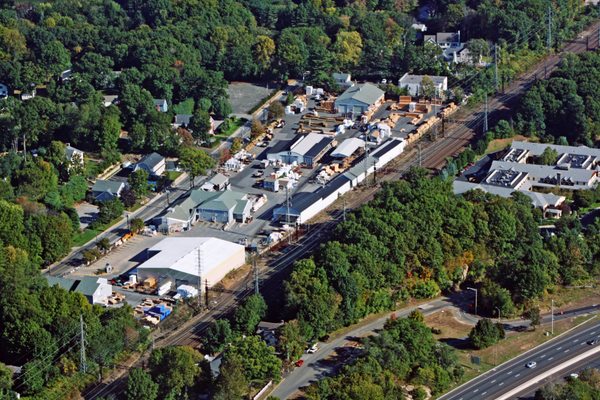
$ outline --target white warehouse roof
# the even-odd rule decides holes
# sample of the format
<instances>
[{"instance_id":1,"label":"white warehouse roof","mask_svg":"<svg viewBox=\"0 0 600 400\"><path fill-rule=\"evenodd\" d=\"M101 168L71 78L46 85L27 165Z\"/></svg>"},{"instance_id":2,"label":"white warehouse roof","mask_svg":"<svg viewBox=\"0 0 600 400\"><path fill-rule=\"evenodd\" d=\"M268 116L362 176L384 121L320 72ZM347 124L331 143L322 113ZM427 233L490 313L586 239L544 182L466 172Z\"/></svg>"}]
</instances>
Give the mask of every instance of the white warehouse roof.
<instances>
[{"instance_id":1,"label":"white warehouse roof","mask_svg":"<svg viewBox=\"0 0 600 400\"><path fill-rule=\"evenodd\" d=\"M357 138L350 138L345 140L333 151L332 156L338 158L345 158L351 156L356 150L365 146L365 141Z\"/></svg>"},{"instance_id":2,"label":"white warehouse roof","mask_svg":"<svg viewBox=\"0 0 600 400\"><path fill-rule=\"evenodd\" d=\"M147 250L151 257L146 261L137 267L139 274L146 275L153 275L153 270L158 275L171 275L194 277L198 277L198 249L201 256L202 279L209 279L211 287L231 270L243 265L245 261L245 250L244 246L213 237L177 237L164 239Z\"/></svg>"}]
</instances>

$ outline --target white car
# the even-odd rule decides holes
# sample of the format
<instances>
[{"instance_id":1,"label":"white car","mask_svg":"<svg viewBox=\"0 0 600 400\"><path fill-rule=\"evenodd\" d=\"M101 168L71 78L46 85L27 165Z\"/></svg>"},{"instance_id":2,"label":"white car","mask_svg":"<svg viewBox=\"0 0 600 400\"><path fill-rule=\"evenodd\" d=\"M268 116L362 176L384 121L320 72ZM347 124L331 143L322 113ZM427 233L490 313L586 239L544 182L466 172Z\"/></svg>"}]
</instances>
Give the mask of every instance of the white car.
<instances>
[{"instance_id":1,"label":"white car","mask_svg":"<svg viewBox=\"0 0 600 400\"><path fill-rule=\"evenodd\" d=\"M535 368L537 364L535 361L531 361L526 364L527 369L528 368Z\"/></svg>"},{"instance_id":2,"label":"white car","mask_svg":"<svg viewBox=\"0 0 600 400\"><path fill-rule=\"evenodd\" d=\"M307 353L311 354L316 352L318 349L318 345L319 344L315 343L307 350Z\"/></svg>"}]
</instances>

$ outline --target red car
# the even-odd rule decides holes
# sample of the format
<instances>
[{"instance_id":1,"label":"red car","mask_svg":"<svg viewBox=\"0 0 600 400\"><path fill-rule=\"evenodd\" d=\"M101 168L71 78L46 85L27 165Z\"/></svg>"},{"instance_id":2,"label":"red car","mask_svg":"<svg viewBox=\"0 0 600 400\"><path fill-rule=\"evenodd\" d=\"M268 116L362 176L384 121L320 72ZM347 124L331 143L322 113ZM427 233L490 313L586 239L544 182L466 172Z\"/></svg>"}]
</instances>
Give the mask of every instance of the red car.
<instances>
[{"instance_id":1,"label":"red car","mask_svg":"<svg viewBox=\"0 0 600 400\"><path fill-rule=\"evenodd\" d=\"M295 364L297 367L301 367L303 365L304 361L305 360L299 359L301 360L296 361Z\"/></svg>"}]
</instances>

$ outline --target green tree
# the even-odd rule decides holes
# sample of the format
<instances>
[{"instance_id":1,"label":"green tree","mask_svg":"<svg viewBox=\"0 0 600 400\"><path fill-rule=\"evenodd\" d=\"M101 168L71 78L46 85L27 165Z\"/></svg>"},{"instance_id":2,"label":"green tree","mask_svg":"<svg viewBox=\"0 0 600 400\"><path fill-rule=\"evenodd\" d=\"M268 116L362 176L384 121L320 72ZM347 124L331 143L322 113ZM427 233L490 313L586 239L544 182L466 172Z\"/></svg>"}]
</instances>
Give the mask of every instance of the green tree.
<instances>
[{"instance_id":1,"label":"green tree","mask_svg":"<svg viewBox=\"0 0 600 400\"><path fill-rule=\"evenodd\" d=\"M214 167L215 162L205 151L189 147L185 147L181 149L179 159L179 164L183 170L189 173L191 180L190 182L192 185L196 177L206 174L207 170Z\"/></svg>"},{"instance_id":2,"label":"green tree","mask_svg":"<svg viewBox=\"0 0 600 400\"><path fill-rule=\"evenodd\" d=\"M257 119L256 118L252 120L251 125L251 134L252 138L255 138L259 136L265 132L265 128L261 122Z\"/></svg>"},{"instance_id":3,"label":"green tree","mask_svg":"<svg viewBox=\"0 0 600 400\"><path fill-rule=\"evenodd\" d=\"M248 393L249 388L248 381L246 377L243 365L243 361L240 357L233 354L229 354L228 357L223 359L220 368L220 373L216 383L216 387L215 400L222 400L237 399L241 398Z\"/></svg>"},{"instance_id":4,"label":"green tree","mask_svg":"<svg viewBox=\"0 0 600 400\"><path fill-rule=\"evenodd\" d=\"M188 128L192 133L192 135L196 140L205 142L209 140L209 134L211 130L211 125L210 116L207 111L200 108L197 108L194 112L189 124Z\"/></svg>"},{"instance_id":5,"label":"green tree","mask_svg":"<svg viewBox=\"0 0 600 400\"><path fill-rule=\"evenodd\" d=\"M499 324L494 324L491 320L484 318L479 320L475 327L470 331L469 337L475 348L482 349L490 346L498 342L499 340L503 339L505 335L503 327Z\"/></svg>"},{"instance_id":6,"label":"green tree","mask_svg":"<svg viewBox=\"0 0 600 400\"><path fill-rule=\"evenodd\" d=\"M265 315L267 310L267 306L263 298L260 294L254 294L247 298L243 305L236 310L233 320L234 322L233 326L236 331L246 335L251 335L255 333L256 327L261 320Z\"/></svg>"},{"instance_id":7,"label":"green tree","mask_svg":"<svg viewBox=\"0 0 600 400\"><path fill-rule=\"evenodd\" d=\"M241 138L237 137L235 137L232 141L232 143L230 149L231 154L235 154L239 152L242 148L242 142Z\"/></svg>"},{"instance_id":8,"label":"green tree","mask_svg":"<svg viewBox=\"0 0 600 400\"><path fill-rule=\"evenodd\" d=\"M285 357L285 361L291 362L300 358L304 352L305 345L306 341L302 335L300 326L297 320L291 320L284 324L279 333L278 338L278 346L279 350Z\"/></svg>"},{"instance_id":9,"label":"green tree","mask_svg":"<svg viewBox=\"0 0 600 400\"><path fill-rule=\"evenodd\" d=\"M177 397L182 394L185 388L193 386L200 373L200 369L197 364L201 360L201 356L197 351L190 347L182 346L172 346L154 350L150 356L149 363L150 374L159 387L159 398L165 398L168 396L173 396Z\"/></svg>"},{"instance_id":10,"label":"green tree","mask_svg":"<svg viewBox=\"0 0 600 400\"><path fill-rule=\"evenodd\" d=\"M13 374L11 370L4 364L0 362L0 394L2 394L6 391L10 390L12 388L13 382L12 378Z\"/></svg>"},{"instance_id":11,"label":"green tree","mask_svg":"<svg viewBox=\"0 0 600 400\"><path fill-rule=\"evenodd\" d=\"M269 346L258 336L239 337L229 346L224 350L223 359L224 363L230 360L241 360L241 364L245 378L249 382L257 382L260 387L269 380L279 381L281 372L281 362L278 357L274 354L274 348Z\"/></svg>"},{"instance_id":12,"label":"green tree","mask_svg":"<svg viewBox=\"0 0 600 400\"><path fill-rule=\"evenodd\" d=\"M127 400L153 400L157 399L158 393L158 384L153 381L151 376L141 368L133 368L129 373L126 392L126 396Z\"/></svg>"},{"instance_id":13,"label":"green tree","mask_svg":"<svg viewBox=\"0 0 600 400\"><path fill-rule=\"evenodd\" d=\"M488 42L484 39L476 38L478 39L472 39L467 42L466 46L470 53L472 63L475 64L479 63L483 57L489 56L490 50Z\"/></svg>"},{"instance_id":14,"label":"green tree","mask_svg":"<svg viewBox=\"0 0 600 400\"><path fill-rule=\"evenodd\" d=\"M270 120L283 118L284 114L285 111L283 106L280 101L272 101L268 108L268 117Z\"/></svg>"},{"instance_id":15,"label":"green tree","mask_svg":"<svg viewBox=\"0 0 600 400\"><path fill-rule=\"evenodd\" d=\"M56 76L69 67L71 63L70 54L61 42L57 40L53 40L43 46L39 55L39 59L44 68L52 75Z\"/></svg>"},{"instance_id":16,"label":"green tree","mask_svg":"<svg viewBox=\"0 0 600 400\"><path fill-rule=\"evenodd\" d=\"M225 347L233 338L233 333L229 321L225 319L218 319L209 326L202 338L202 347L205 352L209 354L213 354L222 351Z\"/></svg>"},{"instance_id":17,"label":"green tree","mask_svg":"<svg viewBox=\"0 0 600 400\"><path fill-rule=\"evenodd\" d=\"M340 69L345 70L355 67L358 63L362 54L363 42L360 33L355 31L349 32L341 31L337 33L336 40L333 46L333 52L335 53L337 62Z\"/></svg>"},{"instance_id":18,"label":"green tree","mask_svg":"<svg viewBox=\"0 0 600 400\"><path fill-rule=\"evenodd\" d=\"M130 222L130 230L135 233L139 233L145 228L145 224L143 219L139 218L133 218Z\"/></svg>"},{"instance_id":19,"label":"green tree","mask_svg":"<svg viewBox=\"0 0 600 400\"><path fill-rule=\"evenodd\" d=\"M540 325L541 323L541 315L540 310L538 306L530 306L524 313L524 317L530 320L531 321L531 325L535 331L535 327Z\"/></svg>"},{"instance_id":20,"label":"green tree","mask_svg":"<svg viewBox=\"0 0 600 400\"><path fill-rule=\"evenodd\" d=\"M537 160L540 164L545 165L553 165L557 162L558 158L558 152L550 147L546 147L543 152L539 157Z\"/></svg>"},{"instance_id":21,"label":"green tree","mask_svg":"<svg viewBox=\"0 0 600 400\"><path fill-rule=\"evenodd\" d=\"M135 194L137 198L141 198L146 196L148 192L149 188L148 180L149 178L149 174L146 170L142 169L138 169L130 174L128 178L128 183L131 188Z\"/></svg>"},{"instance_id":22,"label":"green tree","mask_svg":"<svg viewBox=\"0 0 600 400\"><path fill-rule=\"evenodd\" d=\"M124 211L124 207L122 202L117 198L105 201L100 203L99 206L98 221L103 224L109 223L115 219L121 217Z\"/></svg>"},{"instance_id":23,"label":"green tree","mask_svg":"<svg viewBox=\"0 0 600 400\"><path fill-rule=\"evenodd\" d=\"M437 96L436 92L436 88L434 83L430 76L424 76L421 82L419 93L423 96L429 99L433 98Z\"/></svg>"}]
</instances>

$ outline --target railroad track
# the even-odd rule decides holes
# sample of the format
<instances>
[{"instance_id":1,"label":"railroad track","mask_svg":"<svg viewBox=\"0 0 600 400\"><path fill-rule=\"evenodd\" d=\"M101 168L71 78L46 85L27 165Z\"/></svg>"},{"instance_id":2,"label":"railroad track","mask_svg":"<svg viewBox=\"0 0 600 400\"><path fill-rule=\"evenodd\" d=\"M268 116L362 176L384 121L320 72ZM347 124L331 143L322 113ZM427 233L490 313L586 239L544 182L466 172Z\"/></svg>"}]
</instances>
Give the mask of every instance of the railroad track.
<instances>
[{"instance_id":1,"label":"railroad track","mask_svg":"<svg viewBox=\"0 0 600 400\"><path fill-rule=\"evenodd\" d=\"M469 116L460 117L460 123L447 123L445 136L422 147L420 159L423 166L430 169L441 169L446 163L446 159L457 154L473 140L481 130L483 122L480 116L484 110L482 104L469 112ZM214 308L201 315L194 317L177 330L157 340L154 346L184 345L197 346L200 342L200 336L212 321L229 315L235 306L254 292L246 287L248 282L244 282L231 292L218 297L218 308ZM328 211L332 219L316 226L287 253L260 269L259 276L263 282L277 281L280 274L296 261L314 250L322 241L321 235L333 228L342 217L341 201L337 201ZM528 88L532 85L536 78L555 70L561 60L560 55L552 55L541 62L531 71L524 74L508 87L505 94L500 94L492 98L488 104L489 121L493 122L499 119L501 113L509 111L509 106ZM390 181L398 179L413 166L419 165L419 156L413 145L398 160L394 161L386 168L387 174L378 173L378 181ZM87 392L85 398L90 400L109 395L119 395L126 390L126 372L112 382L98 385ZM346 207L350 210L359 206L372 198L378 190L378 184L353 193L347 200ZM561 53L586 51L585 41L574 40L562 48ZM582 33L585 37L600 28L600 21ZM142 366L148 357L143 355L133 366ZM591 48L599 48L597 44Z\"/></svg>"}]
</instances>

